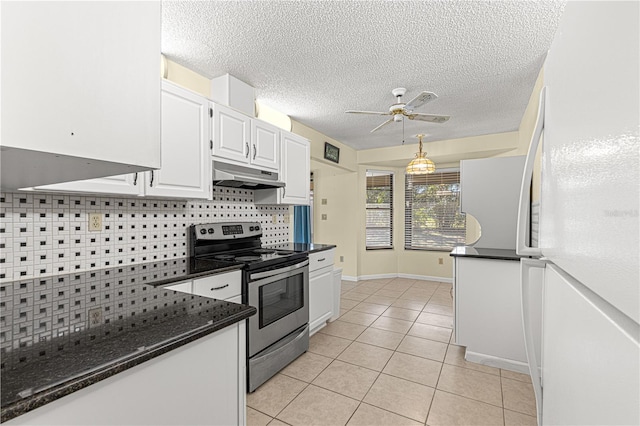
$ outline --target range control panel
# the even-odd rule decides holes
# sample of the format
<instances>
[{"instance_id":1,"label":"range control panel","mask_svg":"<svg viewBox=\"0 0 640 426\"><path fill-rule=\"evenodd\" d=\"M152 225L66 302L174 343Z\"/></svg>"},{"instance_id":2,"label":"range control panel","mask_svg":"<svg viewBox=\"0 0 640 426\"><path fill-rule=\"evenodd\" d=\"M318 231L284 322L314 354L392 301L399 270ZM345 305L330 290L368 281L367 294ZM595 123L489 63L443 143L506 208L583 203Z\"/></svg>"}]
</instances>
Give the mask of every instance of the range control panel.
<instances>
[{"instance_id":1,"label":"range control panel","mask_svg":"<svg viewBox=\"0 0 640 426\"><path fill-rule=\"evenodd\" d=\"M224 223L214 223L193 225L197 240L222 240L251 237L260 237L262 234L260 223L256 222L228 222Z\"/></svg>"}]
</instances>

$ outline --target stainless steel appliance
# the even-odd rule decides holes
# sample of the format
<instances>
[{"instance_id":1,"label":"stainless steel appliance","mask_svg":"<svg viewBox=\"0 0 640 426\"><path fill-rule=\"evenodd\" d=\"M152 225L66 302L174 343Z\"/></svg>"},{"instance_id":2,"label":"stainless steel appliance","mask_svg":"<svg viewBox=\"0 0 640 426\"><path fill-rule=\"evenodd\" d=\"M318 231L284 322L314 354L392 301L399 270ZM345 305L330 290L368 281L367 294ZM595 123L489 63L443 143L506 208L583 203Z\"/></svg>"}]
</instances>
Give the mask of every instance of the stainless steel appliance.
<instances>
[{"instance_id":1,"label":"stainless steel appliance","mask_svg":"<svg viewBox=\"0 0 640 426\"><path fill-rule=\"evenodd\" d=\"M257 308L257 314L248 319L247 348L247 364L248 388L251 392L308 349L309 343L309 305L308 301L309 285L308 254L299 252L262 248L260 240L262 232L259 222L234 222L191 225L189 235L189 248L192 259L203 265L206 261L243 262L242 302Z\"/></svg>"}]
</instances>

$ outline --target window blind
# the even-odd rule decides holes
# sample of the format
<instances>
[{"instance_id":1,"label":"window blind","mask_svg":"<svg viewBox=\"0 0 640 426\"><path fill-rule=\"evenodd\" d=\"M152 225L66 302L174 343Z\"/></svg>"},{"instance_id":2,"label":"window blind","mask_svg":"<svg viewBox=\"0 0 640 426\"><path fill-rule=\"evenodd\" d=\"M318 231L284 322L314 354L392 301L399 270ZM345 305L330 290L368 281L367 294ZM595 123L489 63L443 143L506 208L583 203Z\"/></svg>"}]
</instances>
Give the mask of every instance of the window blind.
<instances>
[{"instance_id":1,"label":"window blind","mask_svg":"<svg viewBox=\"0 0 640 426\"><path fill-rule=\"evenodd\" d=\"M393 218L393 174L390 172L374 171L367 171L366 182L366 249L393 248L392 228Z\"/></svg>"},{"instance_id":2,"label":"window blind","mask_svg":"<svg viewBox=\"0 0 640 426\"><path fill-rule=\"evenodd\" d=\"M460 176L459 171L445 171L424 175L406 175L405 186L405 249L451 250L455 245L464 245L466 233L466 216L459 212L460 204Z\"/></svg>"}]
</instances>

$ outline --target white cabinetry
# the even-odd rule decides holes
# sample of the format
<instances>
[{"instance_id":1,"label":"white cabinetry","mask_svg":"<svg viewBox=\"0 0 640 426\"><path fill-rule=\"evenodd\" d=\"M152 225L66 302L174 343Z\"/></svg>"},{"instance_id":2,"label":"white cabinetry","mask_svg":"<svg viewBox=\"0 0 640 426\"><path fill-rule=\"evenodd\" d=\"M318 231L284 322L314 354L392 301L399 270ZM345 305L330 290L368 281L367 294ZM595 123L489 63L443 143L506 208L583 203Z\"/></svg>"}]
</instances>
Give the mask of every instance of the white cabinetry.
<instances>
[{"instance_id":1,"label":"white cabinetry","mask_svg":"<svg viewBox=\"0 0 640 426\"><path fill-rule=\"evenodd\" d=\"M466 360L528 373L523 334L519 284L520 276L520 265L518 261L463 257L454 257L455 342L459 345L466 346Z\"/></svg>"},{"instance_id":2,"label":"white cabinetry","mask_svg":"<svg viewBox=\"0 0 640 426\"><path fill-rule=\"evenodd\" d=\"M6 422L7 425L85 425L98 423L104 425L245 425L245 402L246 384L245 365L246 359L245 320L237 323L145 362Z\"/></svg>"},{"instance_id":3,"label":"white cabinetry","mask_svg":"<svg viewBox=\"0 0 640 426\"><path fill-rule=\"evenodd\" d=\"M240 112L218 104L211 103L213 119L213 156L224 161L242 165L247 165L266 170L279 170L280 163L279 134L279 129L272 125L249 117Z\"/></svg>"},{"instance_id":4,"label":"white cabinetry","mask_svg":"<svg viewBox=\"0 0 640 426\"><path fill-rule=\"evenodd\" d=\"M119 175L102 178L89 179L80 181L75 181L48 185L38 186L32 189L39 191L50 192L61 192L101 194L144 195L144 172L138 173Z\"/></svg>"},{"instance_id":5,"label":"white cabinetry","mask_svg":"<svg viewBox=\"0 0 640 426\"><path fill-rule=\"evenodd\" d=\"M160 60L161 6L159 1L146 2L1 2L1 95L2 187L12 189L147 170L160 167Z\"/></svg>"},{"instance_id":6,"label":"white cabinetry","mask_svg":"<svg viewBox=\"0 0 640 426\"><path fill-rule=\"evenodd\" d=\"M145 195L154 196L196 199L211 199L211 185L210 130L207 99L187 90L166 81L163 83L162 100L162 166L160 170L147 173L148 180L145 186Z\"/></svg>"},{"instance_id":7,"label":"white cabinetry","mask_svg":"<svg viewBox=\"0 0 640 426\"><path fill-rule=\"evenodd\" d=\"M165 288L171 290L191 294L238 303L242 303L241 292L241 284L242 278L240 269L234 271L211 275L171 285Z\"/></svg>"},{"instance_id":8,"label":"white cabinetry","mask_svg":"<svg viewBox=\"0 0 640 426\"><path fill-rule=\"evenodd\" d=\"M118 194L190 199L211 199L211 171L209 135L208 99L168 82L164 80L162 88L162 168L154 171L42 186L33 188L40 191L50 191Z\"/></svg>"},{"instance_id":9,"label":"white cabinetry","mask_svg":"<svg viewBox=\"0 0 640 426\"><path fill-rule=\"evenodd\" d=\"M322 251L309 254L309 324L310 334L313 334L323 327L333 314L333 268L335 249Z\"/></svg>"},{"instance_id":10,"label":"white cabinetry","mask_svg":"<svg viewBox=\"0 0 640 426\"><path fill-rule=\"evenodd\" d=\"M241 270L221 274L213 275L193 280L192 294L223 300L236 301L240 296L240 301L236 302L241 304Z\"/></svg>"},{"instance_id":11,"label":"white cabinetry","mask_svg":"<svg viewBox=\"0 0 640 426\"><path fill-rule=\"evenodd\" d=\"M251 157L251 164L265 169L278 170L280 163L280 143L279 139L280 131L277 127L269 124L252 118L251 123L252 144Z\"/></svg>"},{"instance_id":12,"label":"white cabinetry","mask_svg":"<svg viewBox=\"0 0 640 426\"><path fill-rule=\"evenodd\" d=\"M255 190L255 204L281 204L308 205L310 202L310 145L308 140L302 137L292 133L281 131L280 135L282 155L281 155L280 178L287 185L283 188L259 190Z\"/></svg>"}]
</instances>

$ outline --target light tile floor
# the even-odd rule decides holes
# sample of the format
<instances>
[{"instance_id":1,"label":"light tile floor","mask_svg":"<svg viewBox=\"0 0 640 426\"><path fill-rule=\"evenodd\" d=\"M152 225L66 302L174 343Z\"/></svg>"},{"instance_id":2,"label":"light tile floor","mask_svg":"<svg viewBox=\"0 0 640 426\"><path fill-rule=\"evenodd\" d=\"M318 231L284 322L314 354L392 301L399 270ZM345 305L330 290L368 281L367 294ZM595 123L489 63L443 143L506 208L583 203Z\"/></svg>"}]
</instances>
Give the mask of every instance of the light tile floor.
<instances>
[{"instance_id":1,"label":"light tile floor","mask_svg":"<svg viewBox=\"0 0 640 426\"><path fill-rule=\"evenodd\" d=\"M464 358L464 348L451 343L453 322L451 284L398 278L342 283L341 316L311 337L308 351L247 397L247 422L248 426L269 425L451 425L536 425L535 400L530 379L527 375L468 362Z\"/></svg>"}]
</instances>

